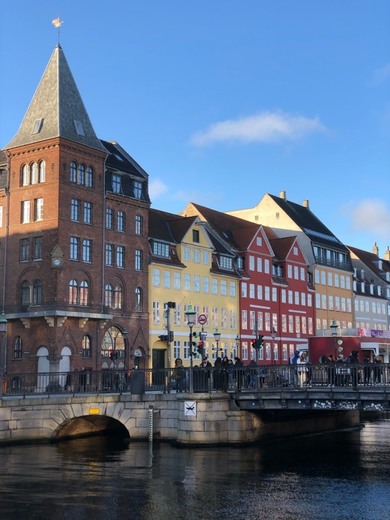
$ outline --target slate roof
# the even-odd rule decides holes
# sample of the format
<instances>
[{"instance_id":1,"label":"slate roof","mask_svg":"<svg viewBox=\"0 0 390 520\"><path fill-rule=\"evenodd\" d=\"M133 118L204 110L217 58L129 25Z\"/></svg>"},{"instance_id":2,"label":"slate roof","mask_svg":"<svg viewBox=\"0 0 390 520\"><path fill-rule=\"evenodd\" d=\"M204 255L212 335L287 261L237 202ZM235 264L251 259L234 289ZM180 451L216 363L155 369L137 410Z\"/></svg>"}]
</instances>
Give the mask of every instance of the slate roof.
<instances>
[{"instance_id":1,"label":"slate roof","mask_svg":"<svg viewBox=\"0 0 390 520\"><path fill-rule=\"evenodd\" d=\"M232 247L238 251L246 251L259 229L260 225L246 220L193 203L191 203L192 205L212 228Z\"/></svg>"},{"instance_id":2,"label":"slate roof","mask_svg":"<svg viewBox=\"0 0 390 520\"><path fill-rule=\"evenodd\" d=\"M302 230L312 242L343 252L348 253L348 249L312 212L309 208L274 195L268 194L268 195Z\"/></svg>"},{"instance_id":3,"label":"slate roof","mask_svg":"<svg viewBox=\"0 0 390 520\"><path fill-rule=\"evenodd\" d=\"M143 179L148 178L148 174L143 169L116 141L111 141L99 140L109 154L106 161L106 166L109 168L130 174L134 177L138 177Z\"/></svg>"},{"instance_id":4,"label":"slate roof","mask_svg":"<svg viewBox=\"0 0 390 520\"><path fill-rule=\"evenodd\" d=\"M98 150L105 150L95 133L62 49L59 44L54 50L21 124L16 135L5 148L12 148L57 137L61 137Z\"/></svg>"},{"instance_id":5,"label":"slate roof","mask_svg":"<svg viewBox=\"0 0 390 520\"><path fill-rule=\"evenodd\" d=\"M381 259L374 253L365 251L348 245L348 249L364 264L377 276L385 280L386 273L390 273L390 261Z\"/></svg>"}]
</instances>

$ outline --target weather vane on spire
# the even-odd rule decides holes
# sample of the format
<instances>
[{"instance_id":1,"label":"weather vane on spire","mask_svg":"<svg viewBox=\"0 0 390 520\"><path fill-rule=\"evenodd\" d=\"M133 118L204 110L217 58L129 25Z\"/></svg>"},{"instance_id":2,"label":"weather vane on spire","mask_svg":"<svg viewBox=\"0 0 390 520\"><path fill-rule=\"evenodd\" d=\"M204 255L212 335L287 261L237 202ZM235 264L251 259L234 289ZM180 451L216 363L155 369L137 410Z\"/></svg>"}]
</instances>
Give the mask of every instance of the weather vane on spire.
<instances>
[{"instance_id":1,"label":"weather vane on spire","mask_svg":"<svg viewBox=\"0 0 390 520\"><path fill-rule=\"evenodd\" d=\"M53 23L54 27L58 29L58 45L60 42L60 29L63 23L63 21L61 21L59 17L52 20L52 25Z\"/></svg>"}]
</instances>

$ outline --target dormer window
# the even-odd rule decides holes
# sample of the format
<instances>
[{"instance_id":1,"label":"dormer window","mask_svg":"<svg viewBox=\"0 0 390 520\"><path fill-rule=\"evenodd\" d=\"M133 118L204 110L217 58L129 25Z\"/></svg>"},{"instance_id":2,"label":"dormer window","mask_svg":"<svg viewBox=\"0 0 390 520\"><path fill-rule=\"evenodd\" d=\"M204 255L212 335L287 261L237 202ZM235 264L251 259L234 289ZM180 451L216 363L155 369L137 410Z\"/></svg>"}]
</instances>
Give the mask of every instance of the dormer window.
<instances>
[{"instance_id":1,"label":"dormer window","mask_svg":"<svg viewBox=\"0 0 390 520\"><path fill-rule=\"evenodd\" d=\"M237 266L239 269L243 269L244 267L244 261L242 257L238 257L237 260Z\"/></svg>"},{"instance_id":2,"label":"dormer window","mask_svg":"<svg viewBox=\"0 0 390 520\"><path fill-rule=\"evenodd\" d=\"M231 257L227 257L223 255L221 255L219 259L220 266L222 269L231 270L232 270L233 266L232 259Z\"/></svg>"},{"instance_id":3,"label":"dormer window","mask_svg":"<svg viewBox=\"0 0 390 520\"><path fill-rule=\"evenodd\" d=\"M134 181L133 187L134 191L134 197L137 199L142 199L142 183L138 181Z\"/></svg>"},{"instance_id":4,"label":"dormer window","mask_svg":"<svg viewBox=\"0 0 390 520\"><path fill-rule=\"evenodd\" d=\"M30 133L34 134L32 135L40 133L41 130L43 125L43 118L39 118L41 119L36 119L34 122L32 132Z\"/></svg>"},{"instance_id":5,"label":"dormer window","mask_svg":"<svg viewBox=\"0 0 390 520\"><path fill-rule=\"evenodd\" d=\"M121 176L116 174L113 174L112 177L112 189L114 193L121 193Z\"/></svg>"},{"instance_id":6,"label":"dormer window","mask_svg":"<svg viewBox=\"0 0 390 520\"><path fill-rule=\"evenodd\" d=\"M170 257L169 250L169 245L161 242L153 242L153 255L168 258Z\"/></svg>"},{"instance_id":7,"label":"dormer window","mask_svg":"<svg viewBox=\"0 0 390 520\"><path fill-rule=\"evenodd\" d=\"M85 135L85 134L82 123L80 121L76 120L74 120L74 124L77 135L84 137Z\"/></svg>"}]
</instances>

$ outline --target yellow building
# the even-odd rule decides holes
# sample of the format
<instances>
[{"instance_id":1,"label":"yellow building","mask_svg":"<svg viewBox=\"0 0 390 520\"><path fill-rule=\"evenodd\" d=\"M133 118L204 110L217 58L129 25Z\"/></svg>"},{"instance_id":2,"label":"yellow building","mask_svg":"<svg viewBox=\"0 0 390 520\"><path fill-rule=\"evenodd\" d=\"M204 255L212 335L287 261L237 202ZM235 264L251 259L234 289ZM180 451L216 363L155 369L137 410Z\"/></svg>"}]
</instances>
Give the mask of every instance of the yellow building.
<instances>
[{"instance_id":1,"label":"yellow building","mask_svg":"<svg viewBox=\"0 0 390 520\"><path fill-rule=\"evenodd\" d=\"M217 356L227 356L232 359L237 355L237 339L239 328L239 276L235 267L235 259L233 254L211 230L196 216L186 217L152 209L149 218L150 261L149 266L149 309L150 313L149 338L151 356L149 367L154 368L173 367L175 358L181 358L185 366L190 366L192 353L192 361L194 365L201 365L202 357L198 352L201 331L206 333L203 357L213 364ZM196 311L196 322L191 331L196 334L190 338L190 328L187 323L186 312L192 308ZM221 335L215 339L215 330Z\"/></svg>"}]
</instances>

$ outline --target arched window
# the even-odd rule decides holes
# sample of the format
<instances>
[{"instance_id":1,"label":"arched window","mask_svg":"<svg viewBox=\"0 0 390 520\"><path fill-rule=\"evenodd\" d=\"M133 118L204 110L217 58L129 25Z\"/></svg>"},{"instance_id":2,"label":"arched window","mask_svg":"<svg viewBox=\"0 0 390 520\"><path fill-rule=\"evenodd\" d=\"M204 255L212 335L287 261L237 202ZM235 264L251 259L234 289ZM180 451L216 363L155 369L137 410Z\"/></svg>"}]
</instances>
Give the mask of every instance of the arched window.
<instances>
[{"instance_id":1,"label":"arched window","mask_svg":"<svg viewBox=\"0 0 390 520\"><path fill-rule=\"evenodd\" d=\"M71 279L69 283L69 304L74 305L78 303L78 285L76 280L75 279Z\"/></svg>"},{"instance_id":2,"label":"arched window","mask_svg":"<svg viewBox=\"0 0 390 520\"><path fill-rule=\"evenodd\" d=\"M38 182L38 165L35 161L31 166L31 184L37 184Z\"/></svg>"},{"instance_id":3,"label":"arched window","mask_svg":"<svg viewBox=\"0 0 390 520\"><path fill-rule=\"evenodd\" d=\"M44 160L42 160L39 164L39 183L41 183L45 182L46 172L46 164Z\"/></svg>"},{"instance_id":4,"label":"arched window","mask_svg":"<svg viewBox=\"0 0 390 520\"><path fill-rule=\"evenodd\" d=\"M141 311L142 309L143 302L142 293L142 289L139 287L138 286L135 290L135 310L137 311Z\"/></svg>"},{"instance_id":5,"label":"arched window","mask_svg":"<svg viewBox=\"0 0 390 520\"><path fill-rule=\"evenodd\" d=\"M35 280L33 284L32 297L32 301L33 305L41 304L42 302L42 282L39 280Z\"/></svg>"},{"instance_id":6,"label":"arched window","mask_svg":"<svg viewBox=\"0 0 390 520\"><path fill-rule=\"evenodd\" d=\"M70 164L70 182L72 183L76 183L77 181L77 166L76 162L72 161Z\"/></svg>"},{"instance_id":7,"label":"arched window","mask_svg":"<svg viewBox=\"0 0 390 520\"><path fill-rule=\"evenodd\" d=\"M21 359L22 357L22 340L20 336L18 336L14 339L13 350L13 355L14 359Z\"/></svg>"},{"instance_id":8,"label":"arched window","mask_svg":"<svg viewBox=\"0 0 390 520\"><path fill-rule=\"evenodd\" d=\"M30 286L29 282L25 280L25 281L22 282L21 289L21 302L22 306L28 306L30 303Z\"/></svg>"},{"instance_id":9,"label":"arched window","mask_svg":"<svg viewBox=\"0 0 390 520\"><path fill-rule=\"evenodd\" d=\"M89 335L84 335L82 341L82 357L87 358L91 357L91 339Z\"/></svg>"},{"instance_id":10,"label":"arched window","mask_svg":"<svg viewBox=\"0 0 390 520\"><path fill-rule=\"evenodd\" d=\"M101 348L101 353L104 358L111 357L111 359L115 360L119 358L124 359L125 355L125 342L124 337L122 331L118 328L113 326L108 329L105 333L102 341Z\"/></svg>"},{"instance_id":11,"label":"arched window","mask_svg":"<svg viewBox=\"0 0 390 520\"><path fill-rule=\"evenodd\" d=\"M88 305L89 287L88 281L84 280L80 283L80 305L84 305L84 306Z\"/></svg>"},{"instance_id":12,"label":"arched window","mask_svg":"<svg viewBox=\"0 0 390 520\"><path fill-rule=\"evenodd\" d=\"M25 186L30 184L30 170L29 165L25 164L22 167L22 175L21 182L22 186Z\"/></svg>"},{"instance_id":13,"label":"arched window","mask_svg":"<svg viewBox=\"0 0 390 520\"><path fill-rule=\"evenodd\" d=\"M114 291L114 308L117 309L122 309L122 287L118 285L119 286L115 286Z\"/></svg>"},{"instance_id":14,"label":"arched window","mask_svg":"<svg viewBox=\"0 0 390 520\"><path fill-rule=\"evenodd\" d=\"M88 187L93 187L93 168L90 166L88 166L86 173L85 186Z\"/></svg>"},{"instance_id":15,"label":"arched window","mask_svg":"<svg viewBox=\"0 0 390 520\"><path fill-rule=\"evenodd\" d=\"M113 298L113 286L110 284L106 284L105 289L105 306L112 308Z\"/></svg>"},{"instance_id":16,"label":"arched window","mask_svg":"<svg viewBox=\"0 0 390 520\"><path fill-rule=\"evenodd\" d=\"M81 163L78 167L78 174L77 183L80 185L84 185L85 183L85 166L82 164Z\"/></svg>"}]
</instances>

